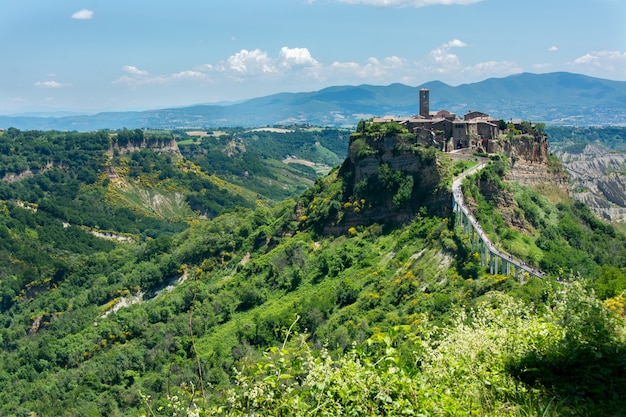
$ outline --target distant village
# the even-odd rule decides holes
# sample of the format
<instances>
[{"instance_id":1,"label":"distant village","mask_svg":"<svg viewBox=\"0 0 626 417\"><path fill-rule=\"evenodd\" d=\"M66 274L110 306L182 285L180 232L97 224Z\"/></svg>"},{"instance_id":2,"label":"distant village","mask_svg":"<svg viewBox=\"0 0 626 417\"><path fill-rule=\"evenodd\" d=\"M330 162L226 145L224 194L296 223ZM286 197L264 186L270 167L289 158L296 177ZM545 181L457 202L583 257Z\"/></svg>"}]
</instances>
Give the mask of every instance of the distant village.
<instances>
[{"instance_id":1,"label":"distant village","mask_svg":"<svg viewBox=\"0 0 626 417\"><path fill-rule=\"evenodd\" d=\"M385 123L396 122L415 135L420 143L429 146L433 146L445 152L449 152L459 149L471 149L488 152L491 147L490 142L496 140L508 130L517 130L521 132L536 134L540 132L528 132L526 124L520 120L513 120L507 123L489 116L488 114L478 111L470 111L464 115L462 119L455 114L445 110L440 110L436 112L431 112L429 106L429 89L424 88L419 91L419 115L407 117L397 117L389 116L373 118L372 123L384 124Z\"/></svg>"}]
</instances>

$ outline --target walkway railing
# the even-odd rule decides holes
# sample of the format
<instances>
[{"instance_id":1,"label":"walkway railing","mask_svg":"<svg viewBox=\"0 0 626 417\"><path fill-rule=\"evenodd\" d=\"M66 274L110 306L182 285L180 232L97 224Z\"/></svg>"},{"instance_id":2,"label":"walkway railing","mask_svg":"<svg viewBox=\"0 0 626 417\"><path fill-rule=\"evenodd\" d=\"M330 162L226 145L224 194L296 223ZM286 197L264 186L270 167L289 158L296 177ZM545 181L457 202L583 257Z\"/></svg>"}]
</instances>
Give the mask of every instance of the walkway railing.
<instances>
[{"instance_id":1,"label":"walkway railing","mask_svg":"<svg viewBox=\"0 0 626 417\"><path fill-rule=\"evenodd\" d=\"M452 185L452 208L455 215L455 226L460 229L462 228L464 235L469 237L472 252L477 252L480 256L481 265L489 268L489 274L495 274L510 275L522 280L524 276L523 273L527 273L531 276L541 278L541 273L534 268L515 258L496 249L493 244L484 232L478 222L464 202L463 196L461 190L462 180L467 176L479 171L485 167L489 162L488 160L481 160L478 165L471 168L458 176L454 178Z\"/></svg>"}]
</instances>

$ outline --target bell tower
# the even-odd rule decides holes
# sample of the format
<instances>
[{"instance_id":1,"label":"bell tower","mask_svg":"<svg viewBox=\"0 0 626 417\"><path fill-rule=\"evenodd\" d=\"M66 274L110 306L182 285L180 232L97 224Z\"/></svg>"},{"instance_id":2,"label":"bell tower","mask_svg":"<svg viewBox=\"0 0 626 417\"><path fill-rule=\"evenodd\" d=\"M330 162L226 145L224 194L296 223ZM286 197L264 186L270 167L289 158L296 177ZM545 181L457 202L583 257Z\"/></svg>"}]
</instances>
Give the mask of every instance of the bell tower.
<instances>
[{"instance_id":1,"label":"bell tower","mask_svg":"<svg viewBox=\"0 0 626 417\"><path fill-rule=\"evenodd\" d=\"M425 88L421 88L419 92L419 115L425 118L429 118L429 89Z\"/></svg>"}]
</instances>

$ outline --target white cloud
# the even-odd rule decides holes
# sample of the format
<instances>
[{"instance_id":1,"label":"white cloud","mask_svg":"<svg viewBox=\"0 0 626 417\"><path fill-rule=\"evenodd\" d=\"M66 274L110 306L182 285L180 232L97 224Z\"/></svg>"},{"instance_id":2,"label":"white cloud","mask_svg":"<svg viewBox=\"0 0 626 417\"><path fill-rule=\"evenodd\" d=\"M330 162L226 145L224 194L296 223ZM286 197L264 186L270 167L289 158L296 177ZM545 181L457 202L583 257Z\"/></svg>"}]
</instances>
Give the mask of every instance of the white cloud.
<instances>
[{"instance_id":1,"label":"white cloud","mask_svg":"<svg viewBox=\"0 0 626 417\"><path fill-rule=\"evenodd\" d=\"M335 0L341 3L354 4L360 4L381 7L413 7L417 8L421 7L439 5L468 5L476 3L484 0Z\"/></svg>"},{"instance_id":2,"label":"white cloud","mask_svg":"<svg viewBox=\"0 0 626 417\"><path fill-rule=\"evenodd\" d=\"M330 68L335 68L341 70L345 69L353 71L361 67L360 66L359 64L355 62L342 62L334 61L330 66Z\"/></svg>"},{"instance_id":3,"label":"white cloud","mask_svg":"<svg viewBox=\"0 0 626 417\"><path fill-rule=\"evenodd\" d=\"M430 52L429 57L437 66L439 72L447 72L459 68L461 64L459 59L457 55L450 53L447 49L443 48L436 48Z\"/></svg>"},{"instance_id":4,"label":"white cloud","mask_svg":"<svg viewBox=\"0 0 626 417\"><path fill-rule=\"evenodd\" d=\"M283 46L275 56L259 49L249 50L243 49L224 60L215 64L205 64L194 69L203 74L211 74L217 84L222 77L224 82L235 81L239 83L251 82L262 79L265 86L269 86L273 81L281 84L275 88L304 88L332 84L353 84L359 82L374 83L411 82L411 75L415 73L415 63L410 63L404 58L393 56L382 58L370 57L364 62L345 62L337 61L326 64L321 63L313 57L308 48ZM454 45L461 46L460 41L455 41Z\"/></svg>"},{"instance_id":5,"label":"white cloud","mask_svg":"<svg viewBox=\"0 0 626 417\"><path fill-rule=\"evenodd\" d=\"M49 80L47 81L38 81L34 83L35 88L36 87L47 88L61 88L65 86L63 84L53 80Z\"/></svg>"},{"instance_id":6,"label":"white cloud","mask_svg":"<svg viewBox=\"0 0 626 417\"><path fill-rule=\"evenodd\" d=\"M611 65L626 62L626 52L623 53L618 51L599 51L595 52L592 52L578 58L574 61L575 64L592 65L596 66Z\"/></svg>"},{"instance_id":7,"label":"white cloud","mask_svg":"<svg viewBox=\"0 0 626 417\"><path fill-rule=\"evenodd\" d=\"M207 75L200 71L190 70L185 70L187 71L182 71L171 76L172 79L198 79L202 80L209 79Z\"/></svg>"},{"instance_id":8,"label":"white cloud","mask_svg":"<svg viewBox=\"0 0 626 417\"><path fill-rule=\"evenodd\" d=\"M558 51L558 47L557 47L553 45L554 46L549 47L548 50L550 52L554 52Z\"/></svg>"},{"instance_id":9,"label":"white cloud","mask_svg":"<svg viewBox=\"0 0 626 417\"><path fill-rule=\"evenodd\" d=\"M305 66L315 66L319 63L311 56L310 51L306 48L289 48L285 46L281 48L279 55L282 62L281 63L282 66L290 67L294 65Z\"/></svg>"},{"instance_id":10,"label":"white cloud","mask_svg":"<svg viewBox=\"0 0 626 417\"><path fill-rule=\"evenodd\" d=\"M137 87L143 85L165 84L181 80L208 80L210 79L207 74L199 70L185 70L177 73L164 75L151 75L148 71L140 69L134 66L126 65L121 68L128 75L123 75L111 82L114 84L125 85L132 87Z\"/></svg>"},{"instance_id":11,"label":"white cloud","mask_svg":"<svg viewBox=\"0 0 626 417\"><path fill-rule=\"evenodd\" d=\"M293 72L305 77L317 79L320 65L318 61L312 56L308 48L302 48L298 47L292 48L285 46L278 51L277 56L272 56L267 52L260 49L249 50L243 49L224 60L214 64L205 64L196 68L198 70L204 72L222 73L229 78L241 82L245 79L259 76L276 78L287 77Z\"/></svg>"},{"instance_id":12,"label":"white cloud","mask_svg":"<svg viewBox=\"0 0 626 417\"><path fill-rule=\"evenodd\" d=\"M485 61L470 65L464 64L458 56L450 51L454 48L463 48L469 46L464 42L457 39L453 39L432 50L424 60L416 63L417 69L423 77L441 77L448 82L453 82L470 79L480 80L489 77L507 76L512 74L519 73L523 71L516 63L507 61Z\"/></svg>"},{"instance_id":13,"label":"white cloud","mask_svg":"<svg viewBox=\"0 0 626 417\"><path fill-rule=\"evenodd\" d=\"M622 80L626 80L626 52L614 51L595 51L584 55L574 60L569 66L573 67L575 71L605 78Z\"/></svg>"},{"instance_id":14,"label":"white cloud","mask_svg":"<svg viewBox=\"0 0 626 417\"><path fill-rule=\"evenodd\" d=\"M463 67L457 55L450 52L450 48L460 48L468 46L462 40L454 39L443 44L439 47L432 50L427 59L423 64L429 72L438 73L448 73L454 71L458 71Z\"/></svg>"},{"instance_id":15,"label":"white cloud","mask_svg":"<svg viewBox=\"0 0 626 417\"><path fill-rule=\"evenodd\" d=\"M316 79L321 80L328 80L332 83L347 83L352 84L361 82L372 83L381 83L398 82L398 80L404 80L406 75L410 74L414 68L414 65L408 63L406 59L394 56L381 59L371 57L363 64L355 62L340 62L336 61L328 66L324 66L320 65L315 72Z\"/></svg>"},{"instance_id":16,"label":"white cloud","mask_svg":"<svg viewBox=\"0 0 626 417\"><path fill-rule=\"evenodd\" d=\"M133 86L141 85L146 83L144 79L143 82L141 79L125 75L123 75L118 78L112 81L112 84L126 85Z\"/></svg>"},{"instance_id":17,"label":"white cloud","mask_svg":"<svg viewBox=\"0 0 626 417\"><path fill-rule=\"evenodd\" d=\"M442 48L450 48L455 47L460 48L465 47L468 45L462 41L457 39L454 39L442 45Z\"/></svg>"},{"instance_id":18,"label":"white cloud","mask_svg":"<svg viewBox=\"0 0 626 417\"><path fill-rule=\"evenodd\" d=\"M183 77L176 77L174 73L171 75L159 75L139 76L135 76L123 75L111 83L115 84L126 85L134 87L145 85L165 84L174 80L182 78Z\"/></svg>"},{"instance_id":19,"label":"white cloud","mask_svg":"<svg viewBox=\"0 0 626 417\"><path fill-rule=\"evenodd\" d=\"M113 81L113 84L117 84L133 86L133 87L146 84L156 84L164 82L164 77L160 76L152 76L148 71L140 69L138 67L131 65L125 65L121 68L124 73L129 75L123 75L117 79Z\"/></svg>"},{"instance_id":20,"label":"white cloud","mask_svg":"<svg viewBox=\"0 0 626 417\"><path fill-rule=\"evenodd\" d=\"M339 61L322 63L313 57L309 49L305 47L283 47L274 55L260 49L242 49L222 61L200 65L194 68L167 75L153 75L146 71L135 66L127 65L122 68L124 73L112 83L134 87L183 81L192 82L209 81L214 85L226 85L234 81L241 85L250 82L261 81L268 88L274 83L280 83L272 88L315 88L322 85L368 83L373 84L385 84L399 82L410 84L425 81L423 77L428 77L433 75L462 73L466 70L456 55L450 52L453 48L463 48L469 45L458 39L452 39L433 50L423 62L416 62L399 56L371 57L362 62L351 62ZM474 72L480 71L481 67L475 67Z\"/></svg>"},{"instance_id":21,"label":"white cloud","mask_svg":"<svg viewBox=\"0 0 626 417\"><path fill-rule=\"evenodd\" d=\"M86 9L82 9L72 14L71 17L72 19L83 20L90 20L93 18L94 12L90 10Z\"/></svg>"},{"instance_id":22,"label":"white cloud","mask_svg":"<svg viewBox=\"0 0 626 417\"><path fill-rule=\"evenodd\" d=\"M275 61L269 57L267 53L257 48L257 49L250 51L243 49L237 53L228 58L226 62L220 64L217 68L224 72L232 71L237 74L242 75L264 74L277 72Z\"/></svg>"},{"instance_id":23,"label":"white cloud","mask_svg":"<svg viewBox=\"0 0 626 417\"><path fill-rule=\"evenodd\" d=\"M126 65L122 67L123 71L128 73L132 75L141 76L146 76L150 74L147 71L139 69L136 66Z\"/></svg>"},{"instance_id":24,"label":"white cloud","mask_svg":"<svg viewBox=\"0 0 626 417\"><path fill-rule=\"evenodd\" d=\"M242 49L221 61L200 65L174 73L162 75L154 75L143 69L129 65L123 67L121 76L113 83L136 88L142 86L184 83L195 86L201 91L203 85L211 84L211 89L207 89L207 94L219 94L218 91L227 89L231 100L236 94L245 97L249 92L248 86L254 84L256 94L270 94L279 91L295 90L300 91L314 90L330 85L355 85L364 83L378 85L401 82L412 86L435 78L450 83L465 82L483 79L487 77L504 76L523 71L516 63L505 61L489 61L467 64L454 53L455 48L465 48L470 46L460 39L452 39L436 47L420 60L413 60L400 56L370 57L363 61L337 61L321 62L314 58L308 48L284 46L273 54L259 49Z\"/></svg>"}]
</instances>

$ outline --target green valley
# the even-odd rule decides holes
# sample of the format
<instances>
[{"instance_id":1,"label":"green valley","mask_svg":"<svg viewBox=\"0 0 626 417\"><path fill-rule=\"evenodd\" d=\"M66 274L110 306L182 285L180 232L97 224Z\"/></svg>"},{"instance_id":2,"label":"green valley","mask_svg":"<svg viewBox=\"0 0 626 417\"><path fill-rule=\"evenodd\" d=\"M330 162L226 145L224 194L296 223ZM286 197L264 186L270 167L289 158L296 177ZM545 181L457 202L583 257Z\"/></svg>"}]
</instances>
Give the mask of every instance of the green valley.
<instances>
[{"instance_id":1,"label":"green valley","mask_svg":"<svg viewBox=\"0 0 626 417\"><path fill-rule=\"evenodd\" d=\"M414 142L396 123L380 127L361 125L357 131L303 126L258 129L228 128L204 132L127 130L86 133L6 130L0 139L0 415L33 416L170 416L331 415L562 416L621 415L626 404L626 235L570 196L565 170L559 160L547 154L547 141L536 130L502 137L502 152L488 154L489 166L463 180L463 197L496 248L546 272L542 278L489 274L466 235L455 224L450 185L453 178L477 163L475 152L447 153Z\"/></svg>"}]
</instances>

